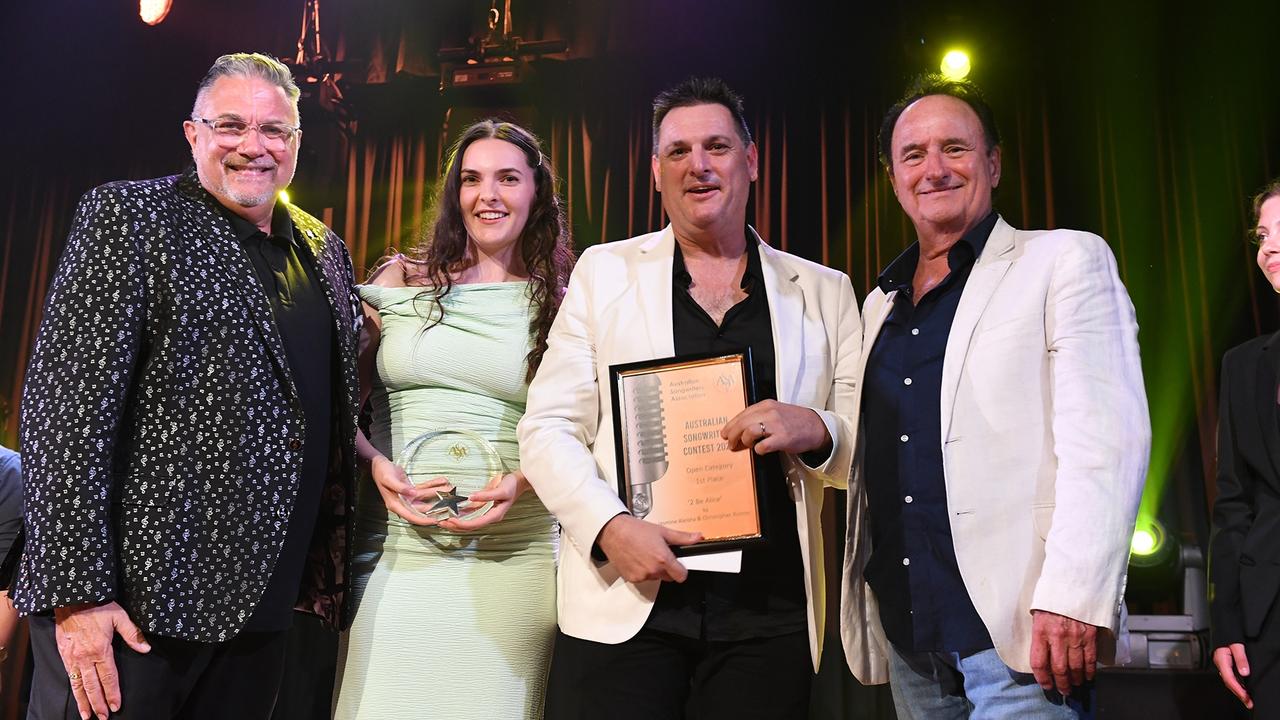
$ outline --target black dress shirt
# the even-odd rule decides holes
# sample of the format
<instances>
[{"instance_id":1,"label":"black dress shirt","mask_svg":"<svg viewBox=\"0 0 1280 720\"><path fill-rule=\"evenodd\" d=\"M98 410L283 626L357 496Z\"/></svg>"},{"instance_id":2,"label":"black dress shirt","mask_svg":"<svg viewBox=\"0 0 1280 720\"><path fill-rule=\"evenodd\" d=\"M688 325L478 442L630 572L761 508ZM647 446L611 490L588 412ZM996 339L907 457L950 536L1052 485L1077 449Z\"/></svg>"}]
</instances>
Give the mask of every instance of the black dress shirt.
<instances>
[{"instance_id":1,"label":"black dress shirt","mask_svg":"<svg viewBox=\"0 0 1280 720\"><path fill-rule=\"evenodd\" d=\"M863 575L877 594L883 627L890 642L908 652L945 651L965 654L993 647L989 633L977 613L959 572L949 522L942 450L940 410L942 371L950 329L970 272L997 220L994 212L963 236L948 252L949 273L943 281L913 304L912 283L919 259L919 244L913 244L889 265L876 281L884 293L897 292L890 312L871 349L866 368L862 405L867 446L866 479L872 535L872 553Z\"/></svg>"},{"instance_id":2,"label":"black dress shirt","mask_svg":"<svg viewBox=\"0 0 1280 720\"><path fill-rule=\"evenodd\" d=\"M691 571L684 583L663 583L645 627L706 641L730 641L775 636L802 631L807 627L806 600L794 502L790 499L778 455L773 453L755 457L757 476L765 491L767 543L743 550L741 573ZM673 260L672 317L674 348L676 355L751 350L757 401L776 398L775 359L771 320L756 239L747 235L747 265L741 285L748 297L729 309L719 327L689 293L691 279L677 243Z\"/></svg>"},{"instance_id":3,"label":"black dress shirt","mask_svg":"<svg viewBox=\"0 0 1280 720\"><path fill-rule=\"evenodd\" d=\"M327 472L332 415L333 328L329 304L318 281L311 252L297 240L287 209L278 202L273 211L270 236L234 213L226 213L270 303L305 418L305 430L300 481L283 548L264 594L244 629L250 631L275 631L289 628Z\"/></svg>"}]
</instances>

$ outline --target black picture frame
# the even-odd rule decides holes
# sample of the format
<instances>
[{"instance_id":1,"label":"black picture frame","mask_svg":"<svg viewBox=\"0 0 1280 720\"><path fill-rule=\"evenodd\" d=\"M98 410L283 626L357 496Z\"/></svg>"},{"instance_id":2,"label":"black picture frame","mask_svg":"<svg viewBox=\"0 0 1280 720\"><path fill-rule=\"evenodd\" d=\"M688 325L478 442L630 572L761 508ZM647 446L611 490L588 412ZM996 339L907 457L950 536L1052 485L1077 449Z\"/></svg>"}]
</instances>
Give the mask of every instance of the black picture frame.
<instances>
[{"instance_id":1,"label":"black picture frame","mask_svg":"<svg viewBox=\"0 0 1280 720\"><path fill-rule=\"evenodd\" d=\"M632 448L630 442L634 435L627 429L625 408L627 401L623 379L646 374L677 372L683 367L704 367L710 363L737 364L742 382L743 409L757 402L750 347L735 351L691 354L613 365L609 367L612 406L614 425L615 457L619 495L631 514L644 518L644 513L637 513L633 503L635 493L628 462L632 455L657 451L653 448ZM757 534L711 539L692 545L671 547L674 555L681 556L736 550L766 543L768 536L768 516L759 457L749 449L738 451L749 453L752 462L748 463L755 504ZM663 425L663 438L667 434Z\"/></svg>"}]
</instances>

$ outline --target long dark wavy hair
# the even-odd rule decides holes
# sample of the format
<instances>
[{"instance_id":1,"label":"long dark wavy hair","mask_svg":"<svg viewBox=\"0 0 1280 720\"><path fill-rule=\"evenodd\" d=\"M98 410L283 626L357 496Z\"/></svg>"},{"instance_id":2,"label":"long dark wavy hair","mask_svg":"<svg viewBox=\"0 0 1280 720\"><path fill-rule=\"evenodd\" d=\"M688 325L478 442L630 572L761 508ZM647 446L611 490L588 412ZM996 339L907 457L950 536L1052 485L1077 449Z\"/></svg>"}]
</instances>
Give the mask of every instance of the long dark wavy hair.
<instances>
[{"instance_id":1,"label":"long dark wavy hair","mask_svg":"<svg viewBox=\"0 0 1280 720\"><path fill-rule=\"evenodd\" d=\"M467 127L449 151L431 213L430 231L423 241L406 252L406 278L425 283L436 312L427 330L443 320L444 310L441 300L453 287L453 276L474 262L460 204L461 162L466 149L478 139L495 138L509 143L521 150L534 175L535 196L519 241L519 252L529 276L529 295L535 311L529 325L533 346L527 357L527 379L531 380L546 350L548 334L564 293L574 261L573 248L561 201L557 193L558 179L536 136L514 123L485 119Z\"/></svg>"}]
</instances>

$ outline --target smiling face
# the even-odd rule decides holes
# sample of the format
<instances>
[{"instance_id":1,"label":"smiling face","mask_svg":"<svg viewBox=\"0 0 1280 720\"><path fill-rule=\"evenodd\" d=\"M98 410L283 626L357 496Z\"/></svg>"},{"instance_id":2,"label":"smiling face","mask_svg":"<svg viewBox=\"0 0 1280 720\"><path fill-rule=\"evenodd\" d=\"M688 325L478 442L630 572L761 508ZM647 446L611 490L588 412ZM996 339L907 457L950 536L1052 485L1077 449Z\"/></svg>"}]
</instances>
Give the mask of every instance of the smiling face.
<instances>
[{"instance_id":1,"label":"smiling face","mask_svg":"<svg viewBox=\"0 0 1280 720\"><path fill-rule=\"evenodd\" d=\"M296 132L286 140L271 142L252 127L240 137L219 135L206 124L189 120L184 123L184 131L189 142L201 185L230 210L256 223L268 221L278 192L288 186L294 174L301 132ZM215 81L197 104L198 116L209 120L236 119L253 125L271 123L297 126L297 112L282 88L261 78L241 76L224 76Z\"/></svg>"},{"instance_id":2,"label":"smiling face","mask_svg":"<svg viewBox=\"0 0 1280 720\"><path fill-rule=\"evenodd\" d=\"M729 109L718 103L673 108L665 115L659 128L657 150L651 162L656 189L661 193L663 206L678 236L689 238L704 234L735 233L740 236L744 231L750 184L757 179L757 151L754 143L745 143L739 135L737 126Z\"/></svg>"},{"instance_id":3,"label":"smiling face","mask_svg":"<svg viewBox=\"0 0 1280 720\"><path fill-rule=\"evenodd\" d=\"M992 208L992 193L1000 178L1000 148L988 148L981 122L975 112L962 100L944 95L930 95L917 100L904 110L895 124L891 141L891 181L896 197L923 239L940 233L961 234L976 225L988 215Z\"/></svg>"},{"instance_id":4,"label":"smiling face","mask_svg":"<svg viewBox=\"0 0 1280 720\"><path fill-rule=\"evenodd\" d=\"M1254 234L1259 244L1256 261L1275 291L1280 292L1280 196L1274 196L1267 199L1259 208L1257 225L1254 229Z\"/></svg>"},{"instance_id":5,"label":"smiling face","mask_svg":"<svg viewBox=\"0 0 1280 720\"><path fill-rule=\"evenodd\" d=\"M525 228L536 194L534 168L530 166L524 153L515 145L496 138L482 138L471 143L463 153L460 169L459 203L465 227L470 240L486 255L495 256L510 248L518 242Z\"/></svg>"}]
</instances>

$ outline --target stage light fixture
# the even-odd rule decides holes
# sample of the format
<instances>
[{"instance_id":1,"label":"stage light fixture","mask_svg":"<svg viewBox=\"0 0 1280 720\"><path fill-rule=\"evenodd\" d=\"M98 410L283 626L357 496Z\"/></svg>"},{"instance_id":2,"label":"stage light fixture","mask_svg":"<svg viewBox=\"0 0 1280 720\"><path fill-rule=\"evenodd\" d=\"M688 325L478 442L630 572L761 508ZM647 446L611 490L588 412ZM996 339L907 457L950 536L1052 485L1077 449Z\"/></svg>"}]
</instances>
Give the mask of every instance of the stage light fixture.
<instances>
[{"instance_id":1,"label":"stage light fixture","mask_svg":"<svg viewBox=\"0 0 1280 720\"><path fill-rule=\"evenodd\" d=\"M290 197L286 190L280 190L278 197L279 201L287 205L290 203Z\"/></svg>"},{"instance_id":2,"label":"stage light fixture","mask_svg":"<svg viewBox=\"0 0 1280 720\"><path fill-rule=\"evenodd\" d=\"M157 25L164 20L171 8L172 4L172 0L140 0L139 5L139 14L141 19L147 24L153 26Z\"/></svg>"},{"instance_id":3,"label":"stage light fixture","mask_svg":"<svg viewBox=\"0 0 1280 720\"><path fill-rule=\"evenodd\" d=\"M1149 555L1154 551L1156 544L1156 539L1153 534L1149 530L1141 529L1135 532L1132 542L1131 547L1132 552L1137 555Z\"/></svg>"},{"instance_id":4,"label":"stage light fixture","mask_svg":"<svg viewBox=\"0 0 1280 720\"><path fill-rule=\"evenodd\" d=\"M512 27L511 0L503 0L503 10L498 8L499 0L492 0L487 17L488 32L472 35L467 47L441 47L437 56L441 64L441 90L517 84L525 80L530 68L529 60L550 54L562 53L568 50L568 44L561 40L545 40L529 41L513 34Z\"/></svg>"},{"instance_id":5,"label":"stage light fixture","mask_svg":"<svg viewBox=\"0 0 1280 720\"><path fill-rule=\"evenodd\" d=\"M1131 658L1126 668L1147 670L1196 669L1206 667L1208 659L1208 612L1204 561L1199 547L1185 544L1179 533L1170 533L1157 518L1145 514L1138 517L1131 540L1126 600Z\"/></svg>"},{"instance_id":6,"label":"stage light fixture","mask_svg":"<svg viewBox=\"0 0 1280 720\"><path fill-rule=\"evenodd\" d=\"M1161 576L1171 576L1173 596L1181 601L1163 612L1148 614L1137 613L1129 615L1127 625L1130 632L1131 659L1127 667L1137 669L1195 669L1208 667L1209 644L1208 639L1209 618L1203 557L1198 547L1180 547L1178 542L1166 542L1158 536L1156 546L1147 556L1135 554L1131 557L1130 570L1131 595L1137 599L1141 585L1151 579L1143 577L1154 572ZM1139 561L1159 558L1163 566L1143 565Z\"/></svg>"},{"instance_id":7,"label":"stage light fixture","mask_svg":"<svg viewBox=\"0 0 1280 720\"><path fill-rule=\"evenodd\" d=\"M1144 522L1140 520L1135 530L1131 543L1131 551L1134 556L1146 558L1156 554L1162 547L1165 541L1165 532L1158 522L1151 520Z\"/></svg>"},{"instance_id":8,"label":"stage light fixture","mask_svg":"<svg viewBox=\"0 0 1280 720\"><path fill-rule=\"evenodd\" d=\"M961 50L951 50L943 56L940 66L940 70L943 76L950 80L959 81L967 77L971 70L971 61L967 53Z\"/></svg>"}]
</instances>

